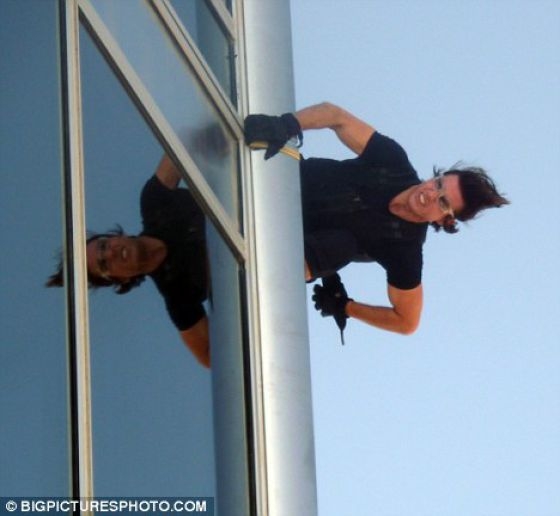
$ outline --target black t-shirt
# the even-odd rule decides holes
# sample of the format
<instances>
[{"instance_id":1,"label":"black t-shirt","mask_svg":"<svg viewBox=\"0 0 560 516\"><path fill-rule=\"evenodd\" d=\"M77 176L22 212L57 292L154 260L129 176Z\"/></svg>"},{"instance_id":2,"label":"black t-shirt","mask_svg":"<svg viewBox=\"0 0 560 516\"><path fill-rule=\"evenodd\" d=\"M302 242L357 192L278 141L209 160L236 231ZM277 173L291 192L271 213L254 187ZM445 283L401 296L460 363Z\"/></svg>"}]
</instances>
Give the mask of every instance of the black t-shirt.
<instances>
[{"instance_id":1,"label":"black t-shirt","mask_svg":"<svg viewBox=\"0 0 560 516\"><path fill-rule=\"evenodd\" d=\"M420 181L403 148L395 141L375 131L360 157L342 161L327 159L313 158L302 161L300 167L306 260L314 277L327 276L351 262L377 262L386 270L388 284L401 289L411 289L421 284L422 260L422 247L426 236L427 224L415 224L394 216L389 210L389 203L398 194Z\"/></svg>"},{"instance_id":2,"label":"black t-shirt","mask_svg":"<svg viewBox=\"0 0 560 516\"><path fill-rule=\"evenodd\" d=\"M207 260L205 240L205 217L188 190L183 188L167 189L154 175L144 186L141 196L141 211L143 227L142 234L163 240L167 247L167 256L163 263L150 275L164 299L168 313L174 324L180 331L188 329L205 316L205 311L202 303L207 297L208 282L207 271Z\"/></svg>"}]
</instances>

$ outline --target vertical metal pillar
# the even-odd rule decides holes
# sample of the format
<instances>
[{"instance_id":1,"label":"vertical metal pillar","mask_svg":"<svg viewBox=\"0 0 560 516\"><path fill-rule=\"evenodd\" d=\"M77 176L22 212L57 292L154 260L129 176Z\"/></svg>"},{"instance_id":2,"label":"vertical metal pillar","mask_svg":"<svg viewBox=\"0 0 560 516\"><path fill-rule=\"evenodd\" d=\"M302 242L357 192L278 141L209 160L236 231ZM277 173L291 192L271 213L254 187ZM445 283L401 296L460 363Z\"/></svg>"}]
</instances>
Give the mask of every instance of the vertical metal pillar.
<instances>
[{"instance_id":1,"label":"vertical metal pillar","mask_svg":"<svg viewBox=\"0 0 560 516\"><path fill-rule=\"evenodd\" d=\"M252 227L248 230L254 268L250 267L254 281L260 342L253 355L254 367L254 405L257 476L257 496L261 514L273 516L317 515L316 477L312 409L310 362L306 309L299 174L297 162L281 154L265 163L262 152L253 152L251 158L253 200ZM246 0L243 5L246 81L246 107L249 113L279 114L294 110L295 99L294 90L289 0Z\"/></svg>"},{"instance_id":2,"label":"vertical metal pillar","mask_svg":"<svg viewBox=\"0 0 560 516\"><path fill-rule=\"evenodd\" d=\"M72 479L71 494L74 498L93 498L93 476L92 453L89 333L85 244L85 203L83 173L83 154L79 46L79 17L77 1L72 0L59 0L60 23L61 79L64 158L63 172L65 292L66 299L70 410Z\"/></svg>"}]
</instances>

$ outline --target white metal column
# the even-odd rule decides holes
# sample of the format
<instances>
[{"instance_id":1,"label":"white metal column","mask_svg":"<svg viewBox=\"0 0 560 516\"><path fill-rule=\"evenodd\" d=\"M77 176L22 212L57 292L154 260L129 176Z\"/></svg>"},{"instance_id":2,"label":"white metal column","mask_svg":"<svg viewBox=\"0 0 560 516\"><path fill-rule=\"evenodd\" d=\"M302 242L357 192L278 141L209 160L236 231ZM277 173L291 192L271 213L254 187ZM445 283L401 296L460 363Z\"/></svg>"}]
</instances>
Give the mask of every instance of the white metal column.
<instances>
[{"instance_id":1,"label":"white metal column","mask_svg":"<svg viewBox=\"0 0 560 516\"><path fill-rule=\"evenodd\" d=\"M253 352L253 390L255 429L257 476L257 493L259 513L274 516L317 515L316 481L309 349L306 309L299 175L297 162L281 154L265 163L262 152L253 152L251 158L252 170L253 214L249 237L253 262L251 269L256 288L256 303L260 341ZM292 111L295 104L289 0L246 0L243 4L246 79L246 107L249 113L279 114Z\"/></svg>"}]
</instances>

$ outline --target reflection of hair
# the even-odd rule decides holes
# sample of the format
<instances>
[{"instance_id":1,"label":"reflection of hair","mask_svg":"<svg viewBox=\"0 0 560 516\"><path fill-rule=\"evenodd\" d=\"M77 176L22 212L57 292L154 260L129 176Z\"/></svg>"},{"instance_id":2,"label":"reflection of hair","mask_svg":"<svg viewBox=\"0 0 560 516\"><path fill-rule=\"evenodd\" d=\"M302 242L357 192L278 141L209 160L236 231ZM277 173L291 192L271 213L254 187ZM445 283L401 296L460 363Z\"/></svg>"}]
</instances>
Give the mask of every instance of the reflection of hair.
<instances>
[{"instance_id":1,"label":"reflection of hair","mask_svg":"<svg viewBox=\"0 0 560 516\"><path fill-rule=\"evenodd\" d=\"M145 275L140 275L127 279L125 283L110 278L106 278L92 274L88 271L88 284L89 288L94 289L101 287L107 287L112 286L116 294L123 294L127 293L134 288L140 285L145 279ZM56 272L49 277L45 285L47 287L62 287L64 282L63 267L62 259L59 255L59 260ZM109 230L106 233L98 234L88 231L86 243L86 247L91 242L103 237L108 237L121 236L125 234L121 226L116 224L114 229Z\"/></svg>"},{"instance_id":2,"label":"reflection of hair","mask_svg":"<svg viewBox=\"0 0 560 516\"><path fill-rule=\"evenodd\" d=\"M449 175L457 175L459 179L459 186L464 202L464 208L459 212L455 213L455 218L464 222L475 218L478 213L485 209L495 207L497 208L510 203L503 195L498 192L495 184L484 169L479 167L463 167L456 163L450 170L445 170L434 167L434 177ZM437 231L443 227L444 231L450 233L455 233L458 231L455 220L450 216L445 218L442 226L436 223L431 224Z\"/></svg>"}]
</instances>

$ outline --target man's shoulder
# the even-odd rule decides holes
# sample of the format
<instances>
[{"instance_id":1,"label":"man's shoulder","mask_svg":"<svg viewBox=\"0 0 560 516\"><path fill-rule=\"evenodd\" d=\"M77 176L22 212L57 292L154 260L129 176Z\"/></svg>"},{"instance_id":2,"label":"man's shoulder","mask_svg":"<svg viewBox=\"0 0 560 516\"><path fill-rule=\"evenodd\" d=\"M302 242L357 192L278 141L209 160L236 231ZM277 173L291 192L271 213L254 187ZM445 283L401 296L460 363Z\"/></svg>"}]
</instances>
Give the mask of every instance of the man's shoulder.
<instances>
[{"instance_id":1,"label":"man's shoulder","mask_svg":"<svg viewBox=\"0 0 560 516\"><path fill-rule=\"evenodd\" d=\"M177 188L171 189L166 186L154 175L145 183L140 196L140 204L142 217L150 217L152 213L157 212L159 217L164 212L172 213L173 212L181 213L188 212L195 210L193 206L196 202L191 193L187 188Z\"/></svg>"},{"instance_id":2,"label":"man's shoulder","mask_svg":"<svg viewBox=\"0 0 560 516\"><path fill-rule=\"evenodd\" d=\"M400 169L405 169L410 171L416 173L411 165L407 154L402 145L395 140L377 131L376 130L366 145L363 152L358 156L358 159L374 165Z\"/></svg>"},{"instance_id":3,"label":"man's shoulder","mask_svg":"<svg viewBox=\"0 0 560 516\"><path fill-rule=\"evenodd\" d=\"M163 185L156 175L154 174L147 180L143 187L141 194L141 200L146 196L156 195L165 195L168 193L172 193L173 191Z\"/></svg>"}]
</instances>

